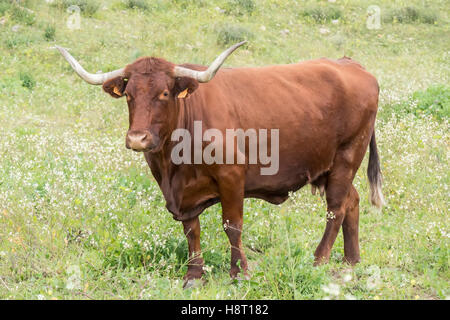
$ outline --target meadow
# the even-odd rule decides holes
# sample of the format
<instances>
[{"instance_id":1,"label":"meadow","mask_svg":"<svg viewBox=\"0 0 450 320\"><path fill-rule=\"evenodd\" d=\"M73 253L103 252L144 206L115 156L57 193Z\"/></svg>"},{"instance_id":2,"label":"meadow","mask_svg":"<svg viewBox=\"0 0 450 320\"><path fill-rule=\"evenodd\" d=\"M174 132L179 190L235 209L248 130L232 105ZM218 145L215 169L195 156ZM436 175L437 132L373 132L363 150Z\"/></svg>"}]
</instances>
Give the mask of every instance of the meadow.
<instances>
[{"instance_id":1,"label":"meadow","mask_svg":"<svg viewBox=\"0 0 450 320\"><path fill-rule=\"evenodd\" d=\"M270 0L154 0L96 1L92 0L0 1L0 250L0 299L448 299L450 295L449 249L450 241L449 189L450 45L449 2L445 0L420 0L396 1L380 0L292 1ZM250 43L229 57L226 66L257 66L288 63L323 57L334 58L349 56L358 61L377 77L381 88L376 131L384 181L383 192L388 204L379 212L368 203L367 155L355 179L355 185L360 195L360 229L361 263L353 267L342 263L343 249L342 233L338 236L329 264L313 268L313 254L325 227L326 201L306 187L293 194L289 201L277 207L261 200L246 199L243 240L252 278L248 281L231 282L228 274L230 254L228 239L222 229L220 203L208 209L201 215L203 253L207 280L204 286L182 290L182 278L187 268L187 245L181 224L173 220L165 208L164 199L142 156L125 148L128 113L125 101L111 98L98 87L83 83L54 48L55 44L68 48L89 72L116 70L142 56L159 56L175 63L186 62L208 64L227 46L244 39ZM380 28L367 28L368 8L376 4L380 10ZM70 5L80 8L79 29L76 16Z\"/></svg>"}]
</instances>

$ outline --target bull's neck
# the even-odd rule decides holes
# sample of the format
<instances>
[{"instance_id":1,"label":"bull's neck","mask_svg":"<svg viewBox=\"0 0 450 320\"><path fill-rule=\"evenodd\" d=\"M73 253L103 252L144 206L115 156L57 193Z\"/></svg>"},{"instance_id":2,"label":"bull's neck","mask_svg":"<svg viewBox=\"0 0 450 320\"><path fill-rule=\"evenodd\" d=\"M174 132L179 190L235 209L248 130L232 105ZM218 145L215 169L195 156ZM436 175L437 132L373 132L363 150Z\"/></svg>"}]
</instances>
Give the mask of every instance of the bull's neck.
<instances>
[{"instance_id":1,"label":"bull's neck","mask_svg":"<svg viewBox=\"0 0 450 320\"><path fill-rule=\"evenodd\" d=\"M176 104L176 109L177 115L176 125L172 130L179 129L185 129L189 131L193 136L194 132L194 121L199 120L204 122L208 120L202 116L203 112L203 104L201 103L202 99L195 93L188 98L184 99L177 99Z\"/></svg>"},{"instance_id":2,"label":"bull's neck","mask_svg":"<svg viewBox=\"0 0 450 320\"><path fill-rule=\"evenodd\" d=\"M175 141L171 141L172 132L177 129L185 129L193 133L193 126L194 120L199 119L201 111L199 106L192 101L181 99L177 99L176 105L173 109L175 113L171 119L170 124L165 136L162 149L155 153L146 153L145 157L151 169L153 176L157 181L166 201L166 205L169 210L175 217L180 218L179 208L181 201L181 193L174 193L173 190L182 190L182 186L173 186L173 181L172 177L175 175L177 170L185 170L192 167L174 165L171 158L171 154L173 147L179 142ZM184 183L183 179L175 179L177 184Z\"/></svg>"}]
</instances>

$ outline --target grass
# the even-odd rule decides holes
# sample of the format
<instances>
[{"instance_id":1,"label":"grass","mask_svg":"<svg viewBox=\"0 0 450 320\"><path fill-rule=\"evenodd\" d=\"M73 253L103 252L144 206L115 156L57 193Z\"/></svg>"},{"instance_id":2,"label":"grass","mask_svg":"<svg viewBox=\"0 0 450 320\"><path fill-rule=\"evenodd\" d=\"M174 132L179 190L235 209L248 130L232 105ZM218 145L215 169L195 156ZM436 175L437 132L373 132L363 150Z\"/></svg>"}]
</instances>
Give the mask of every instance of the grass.
<instances>
[{"instance_id":1,"label":"grass","mask_svg":"<svg viewBox=\"0 0 450 320\"><path fill-rule=\"evenodd\" d=\"M73 6L77 6L82 14L88 17L91 17L95 15L95 13L99 10L101 1L95 0L54 0L52 4L53 6L57 7L62 10L66 11L69 7Z\"/></svg>"},{"instance_id":2,"label":"grass","mask_svg":"<svg viewBox=\"0 0 450 320\"><path fill-rule=\"evenodd\" d=\"M230 24L221 25L218 29L217 33L217 44L225 46L230 45L246 40L250 40L254 38L254 35L246 28L241 26Z\"/></svg>"},{"instance_id":3,"label":"grass","mask_svg":"<svg viewBox=\"0 0 450 320\"><path fill-rule=\"evenodd\" d=\"M302 16L316 23L324 23L329 22L332 20L342 19L343 15L342 11L336 6L328 4L323 3L320 6L316 4L307 6L302 12Z\"/></svg>"},{"instance_id":4,"label":"grass","mask_svg":"<svg viewBox=\"0 0 450 320\"><path fill-rule=\"evenodd\" d=\"M31 90L35 87L36 83L32 76L29 73L23 72L21 73L20 74L20 79L22 82L22 86Z\"/></svg>"},{"instance_id":5,"label":"grass","mask_svg":"<svg viewBox=\"0 0 450 320\"><path fill-rule=\"evenodd\" d=\"M2 67L0 78L0 280L0 298L5 299L217 299L444 299L449 297L449 190L448 47L447 49L449 1L409 1L407 6L439 12L439 18L431 24L417 19L406 24L382 19L381 30L369 30L365 28L366 9L373 2L356 0L329 2L239 1L235 3L253 3L252 9L230 14L222 1L151 1L151 10L127 9L123 1L84 1L98 8L91 14L82 13L80 30L68 30L66 23L70 14L64 8L41 1L20 2L31 11L15 8L7 1L0 1L0 21L6 21L0 28L0 60ZM161 56L175 63L210 63L236 36L221 42L222 33L239 27L252 37L249 45L235 52L225 63L229 66L253 66L293 62L321 57L337 58L347 55L362 63L380 82L380 110L376 127L387 205L380 213L368 204L367 156L356 177L355 185L361 196L360 234L362 262L353 268L340 262L343 255L343 242L341 234L335 244L330 264L312 268L313 253L323 233L326 207L323 199L311 195L307 187L298 191L284 205L276 206L254 199L246 199L243 240L252 276L251 281L229 284L229 245L221 226L221 207L216 204L201 215L203 247L207 273L205 287L182 291L182 277L186 269L187 245L180 223L173 220L165 208L163 197L142 156L125 150L124 139L129 122L125 101L112 99L99 88L82 82L52 46L56 43L65 47L91 72L106 71L121 67L141 55ZM316 20L303 12L327 12L328 5L341 14ZM383 16L394 9L390 1L378 1ZM33 19L18 15L15 10L27 12Z\"/></svg>"},{"instance_id":6,"label":"grass","mask_svg":"<svg viewBox=\"0 0 450 320\"><path fill-rule=\"evenodd\" d=\"M148 10L149 6L148 2L145 0L129 0L125 1L125 6L130 9L137 9L144 10Z\"/></svg>"},{"instance_id":7,"label":"grass","mask_svg":"<svg viewBox=\"0 0 450 320\"><path fill-rule=\"evenodd\" d=\"M421 114L432 115L436 120L450 119L450 87L443 85L436 85L428 88L424 91L415 91L410 98L393 106L392 111L402 116L406 114L413 114L417 116Z\"/></svg>"},{"instance_id":8,"label":"grass","mask_svg":"<svg viewBox=\"0 0 450 320\"><path fill-rule=\"evenodd\" d=\"M384 21L394 23L415 23L417 22L422 23L433 24L437 22L438 18L438 13L433 9L423 7L408 6L404 7L393 8L387 11L387 12L384 16Z\"/></svg>"},{"instance_id":9,"label":"grass","mask_svg":"<svg viewBox=\"0 0 450 320\"><path fill-rule=\"evenodd\" d=\"M18 22L23 24L29 26L33 25L35 22L35 15L33 12L29 11L24 8L17 5L12 5L10 8L10 13L13 19Z\"/></svg>"},{"instance_id":10,"label":"grass","mask_svg":"<svg viewBox=\"0 0 450 320\"><path fill-rule=\"evenodd\" d=\"M229 15L239 16L248 15L252 15L253 11L254 11L256 6L254 1L252 0L229 0L229 1L225 3L225 13Z\"/></svg>"},{"instance_id":11,"label":"grass","mask_svg":"<svg viewBox=\"0 0 450 320\"><path fill-rule=\"evenodd\" d=\"M56 30L54 26L49 25L45 28L44 33L44 38L48 41L53 41L55 38Z\"/></svg>"}]
</instances>

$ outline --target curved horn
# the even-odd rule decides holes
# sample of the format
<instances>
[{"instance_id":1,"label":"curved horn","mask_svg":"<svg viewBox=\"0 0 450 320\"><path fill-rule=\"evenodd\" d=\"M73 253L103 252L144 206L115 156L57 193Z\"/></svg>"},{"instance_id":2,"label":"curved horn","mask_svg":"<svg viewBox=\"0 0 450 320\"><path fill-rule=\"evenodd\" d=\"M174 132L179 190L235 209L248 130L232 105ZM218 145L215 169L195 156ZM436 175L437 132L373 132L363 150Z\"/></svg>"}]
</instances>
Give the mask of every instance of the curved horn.
<instances>
[{"instance_id":1,"label":"curved horn","mask_svg":"<svg viewBox=\"0 0 450 320\"><path fill-rule=\"evenodd\" d=\"M248 42L247 41L243 41L236 44L226 50L220 54L208 68L207 70L203 71L198 71L178 66L175 66L174 70L173 70L175 77L188 77L193 78L202 83L209 82L215 75L218 70L229 55L235 50L239 47Z\"/></svg>"},{"instance_id":2,"label":"curved horn","mask_svg":"<svg viewBox=\"0 0 450 320\"><path fill-rule=\"evenodd\" d=\"M88 73L68 51L61 47L55 46L63 56L69 63L76 73L84 80L90 84L97 85L101 85L108 80L116 77L125 75L125 68L123 68L109 72L105 73L94 74Z\"/></svg>"}]
</instances>

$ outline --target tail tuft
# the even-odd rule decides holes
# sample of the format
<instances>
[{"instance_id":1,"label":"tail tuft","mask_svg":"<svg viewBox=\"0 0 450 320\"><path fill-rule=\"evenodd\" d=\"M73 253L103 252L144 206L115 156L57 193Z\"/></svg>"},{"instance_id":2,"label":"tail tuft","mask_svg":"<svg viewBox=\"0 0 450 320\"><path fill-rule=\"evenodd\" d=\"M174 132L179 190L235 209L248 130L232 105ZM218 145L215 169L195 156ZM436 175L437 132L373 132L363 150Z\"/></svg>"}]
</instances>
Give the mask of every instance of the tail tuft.
<instances>
[{"instance_id":1,"label":"tail tuft","mask_svg":"<svg viewBox=\"0 0 450 320\"><path fill-rule=\"evenodd\" d=\"M370 185L370 200L373 205L380 209L385 205L385 201L382 192L382 176L380 168L380 162L376 142L375 135L375 131L374 131L371 138L370 145L370 149L369 162L367 172L368 177Z\"/></svg>"}]
</instances>

